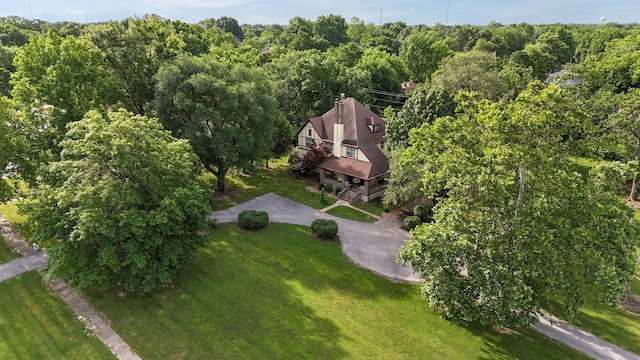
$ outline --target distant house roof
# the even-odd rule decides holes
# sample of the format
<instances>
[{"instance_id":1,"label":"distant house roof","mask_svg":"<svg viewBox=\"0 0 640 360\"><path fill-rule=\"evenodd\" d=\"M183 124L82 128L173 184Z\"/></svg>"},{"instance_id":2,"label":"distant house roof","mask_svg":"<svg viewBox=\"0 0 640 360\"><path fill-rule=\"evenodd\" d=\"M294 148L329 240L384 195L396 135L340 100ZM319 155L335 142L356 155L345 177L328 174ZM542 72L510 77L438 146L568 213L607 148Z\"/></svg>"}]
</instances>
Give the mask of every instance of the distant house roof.
<instances>
[{"instance_id":1,"label":"distant house roof","mask_svg":"<svg viewBox=\"0 0 640 360\"><path fill-rule=\"evenodd\" d=\"M563 69L563 70L549 74L547 78L544 82L545 86L546 85L553 83L563 86L570 86L581 85L582 81L578 74Z\"/></svg>"},{"instance_id":2,"label":"distant house roof","mask_svg":"<svg viewBox=\"0 0 640 360\"><path fill-rule=\"evenodd\" d=\"M319 167L331 171L335 171L366 180L374 178L384 174L388 171L389 167L388 159L376 144L383 142L386 131L386 121L353 98L345 98L339 101L341 112L339 121L344 124L344 136L342 144L358 148L369 159L370 163L363 161L342 157L331 156L322 163ZM329 142L334 142L333 126L338 120L338 106L335 106L320 117L311 118L309 121L322 139ZM369 126L376 126L377 131L371 131Z\"/></svg>"}]
</instances>

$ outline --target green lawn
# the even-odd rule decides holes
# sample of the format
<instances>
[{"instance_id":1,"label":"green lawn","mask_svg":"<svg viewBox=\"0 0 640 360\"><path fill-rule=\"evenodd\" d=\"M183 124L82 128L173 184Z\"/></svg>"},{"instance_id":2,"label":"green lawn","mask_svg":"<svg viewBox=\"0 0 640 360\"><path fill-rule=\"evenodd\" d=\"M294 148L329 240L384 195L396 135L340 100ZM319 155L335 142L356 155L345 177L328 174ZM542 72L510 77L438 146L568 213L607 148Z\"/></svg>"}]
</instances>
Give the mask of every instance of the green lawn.
<instances>
[{"instance_id":1,"label":"green lawn","mask_svg":"<svg viewBox=\"0 0 640 360\"><path fill-rule=\"evenodd\" d=\"M7 239L3 238L0 234L0 264L7 262L16 258L20 257L20 254L13 252L10 246L6 240Z\"/></svg>"},{"instance_id":2,"label":"green lawn","mask_svg":"<svg viewBox=\"0 0 640 360\"><path fill-rule=\"evenodd\" d=\"M342 358L365 359L541 359L562 359L585 358L576 352L553 342L533 331L501 333L485 327L460 328L441 319L428 308L418 286L391 282L356 266L346 260L338 244L313 241L308 227L273 223L260 232L241 231L233 224L224 224L208 236L208 245L198 253L195 264L186 267L172 287L146 295L120 297L113 293L91 296L92 303L108 317L116 330L143 359L289 359L312 358L333 359Z\"/></svg>"},{"instance_id":3,"label":"green lawn","mask_svg":"<svg viewBox=\"0 0 640 360\"><path fill-rule=\"evenodd\" d=\"M631 283L631 292L636 295L640 296L640 280L638 280L634 278Z\"/></svg>"},{"instance_id":4,"label":"green lawn","mask_svg":"<svg viewBox=\"0 0 640 360\"><path fill-rule=\"evenodd\" d=\"M6 219L11 222L24 238L28 239L30 236L30 230L22 224L26 220L26 216L18 213L18 209L20 201L14 201L4 204L0 204L0 214Z\"/></svg>"},{"instance_id":5,"label":"green lawn","mask_svg":"<svg viewBox=\"0 0 640 360\"><path fill-rule=\"evenodd\" d=\"M306 178L292 173L290 170L285 157L275 162L269 164L270 168L257 170L250 175L232 174L226 177L227 192L214 194L214 211L224 209L232 206L252 199L260 195L272 192L304 204L317 209L321 209L336 202L336 200L325 196L325 202L321 201L321 194L311 192L305 189L306 186L317 186L317 180L314 185L313 177ZM213 185L217 182L213 175L206 174L206 176Z\"/></svg>"},{"instance_id":6,"label":"green lawn","mask_svg":"<svg viewBox=\"0 0 640 360\"><path fill-rule=\"evenodd\" d=\"M374 223L377 219L371 216L365 214L359 211L346 206L338 206L327 211L327 213L336 216L347 219L368 223Z\"/></svg>"},{"instance_id":7,"label":"green lawn","mask_svg":"<svg viewBox=\"0 0 640 360\"><path fill-rule=\"evenodd\" d=\"M0 283L0 359L115 359L105 345L94 336L90 336L84 333L84 325L75 316L65 303L44 284L40 275L36 271L32 271Z\"/></svg>"},{"instance_id":8,"label":"green lawn","mask_svg":"<svg viewBox=\"0 0 640 360\"><path fill-rule=\"evenodd\" d=\"M373 202L368 203L360 202L352 204L353 206L379 216L384 212L384 208L380 202L373 201Z\"/></svg>"}]
</instances>

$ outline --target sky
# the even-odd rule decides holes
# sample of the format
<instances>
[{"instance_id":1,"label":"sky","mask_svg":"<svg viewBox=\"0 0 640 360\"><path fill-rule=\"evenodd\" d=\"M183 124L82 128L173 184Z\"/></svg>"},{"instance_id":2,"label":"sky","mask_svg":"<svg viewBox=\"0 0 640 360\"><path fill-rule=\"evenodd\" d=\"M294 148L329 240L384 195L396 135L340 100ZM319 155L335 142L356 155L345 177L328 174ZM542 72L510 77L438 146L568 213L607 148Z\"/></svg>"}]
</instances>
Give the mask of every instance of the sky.
<instances>
[{"instance_id":1,"label":"sky","mask_svg":"<svg viewBox=\"0 0 640 360\"><path fill-rule=\"evenodd\" d=\"M462 24L485 25L493 21L505 24L526 22L532 24L566 23L595 24L603 21L619 23L640 23L640 0L487 0L386 0L335 0L331 1L315 0L139 0L0 0L0 17L12 15L54 22L59 21L70 21L83 23L113 20L122 20L128 17L156 14L168 19L194 23L206 18L233 17L241 24L287 24L290 19L296 16L314 20L319 16L332 14L341 15L349 22L355 16L367 23L379 24L389 22L402 21L409 25L421 24L434 25L438 23L451 25Z\"/></svg>"}]
</instances>

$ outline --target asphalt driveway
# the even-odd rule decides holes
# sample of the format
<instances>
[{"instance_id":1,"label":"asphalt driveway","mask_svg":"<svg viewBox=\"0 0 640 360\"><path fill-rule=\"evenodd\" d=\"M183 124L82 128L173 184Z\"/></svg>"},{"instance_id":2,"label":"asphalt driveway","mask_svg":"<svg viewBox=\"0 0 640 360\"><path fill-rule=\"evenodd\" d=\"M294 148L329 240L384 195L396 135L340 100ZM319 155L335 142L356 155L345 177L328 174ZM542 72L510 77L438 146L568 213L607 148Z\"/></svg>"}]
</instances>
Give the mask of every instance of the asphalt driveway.
<instances>
[{"instance_id":1,"label":"asphalt driveway","mask_svg":"<svg viewBox=\"0 0 640 360\"><path fill-rule=\"evenodd\" d=\"M410 268L396 261L396 257L401 247L410 236L407 232L382 220L375 223L365 223L339 218L275 194L269 193L224 210L214 212L210 217L221 223L230 222L237 222L238 214L244 210L263 210L268 213L270 222L286 223L310 226L313 220L320 218L336 220L339 227L338 235L340 239L343 253L351 260L358 265L390 279L397 281L416 283L423 282Z\"/></svg>"}]
</instances>

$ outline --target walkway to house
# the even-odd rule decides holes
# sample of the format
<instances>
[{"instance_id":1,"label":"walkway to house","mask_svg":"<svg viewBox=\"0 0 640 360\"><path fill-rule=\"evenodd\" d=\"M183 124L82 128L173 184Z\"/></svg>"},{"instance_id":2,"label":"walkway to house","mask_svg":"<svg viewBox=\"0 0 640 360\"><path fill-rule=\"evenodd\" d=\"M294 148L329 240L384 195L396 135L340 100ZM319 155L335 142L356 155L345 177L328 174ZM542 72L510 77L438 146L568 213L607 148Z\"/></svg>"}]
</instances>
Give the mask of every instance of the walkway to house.
<instances>
[{"instance_id":1,"label":"walkway to house","mask_svg":"<svg viewBox=\"0 0 640 360\"><path fill-rule=\"evenodd\" d=\"M393 217L384 217L372 224L343 219L322 212L337 206L350 206L340 202L321 210L316 210L307 206L271 193L227 209L215 212L210 216L220 222L236 222L238 214L244 210L263 210L268 212L270 221L310 226L311 222L318 218L333 219L338 223L340 240L344 254L356 264L392 280L414 283L420 283L421 279L410 269L396 262L396 257L401 247L409 237L408 233L400 228L400 220ZM540 317L540 322L532 328L552 339L553 339L596 359L640 360L639 356L598 338L591 334L563 321L547 316Z\"/></svg>"},{"instance_id":2,"label":"walkway to house","mask_svg":"<svg viewBox=\"0 0 640 360\"><path fill-rule=\"evenodd\" d=\"M110 350L119 360L140 360L140 357L135 354L124 340L118 336L100 314L89 303L66 284L63 280L56 279L47 283L69 306L85 324L86 328L92 331ZM24 239L7 220L0 216L0 232L10 245L14 251L20 253L22 257L0 265L0 282L4 281L27 271L41 269L46 263L48 257L45 251L35 251Z\"/></svg>"}]
</instances>

